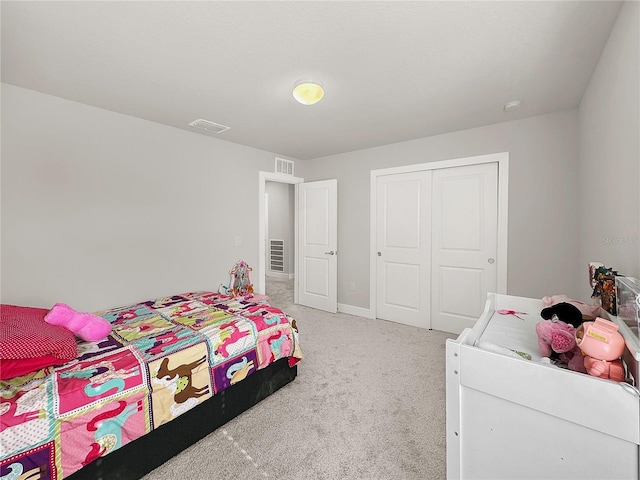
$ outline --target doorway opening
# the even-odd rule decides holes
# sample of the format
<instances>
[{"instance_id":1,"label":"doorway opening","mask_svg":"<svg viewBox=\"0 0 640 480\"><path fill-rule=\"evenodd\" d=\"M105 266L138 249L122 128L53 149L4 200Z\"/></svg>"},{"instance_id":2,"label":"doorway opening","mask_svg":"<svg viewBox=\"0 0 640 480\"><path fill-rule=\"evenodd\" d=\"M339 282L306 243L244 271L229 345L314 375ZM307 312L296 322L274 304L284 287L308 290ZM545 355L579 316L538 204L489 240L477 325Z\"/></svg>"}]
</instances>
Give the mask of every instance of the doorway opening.
<instances>
[{"instance_id":1,"label":"doorway opening","mask_svg":"<svg viewBox=\"0 0 640 480\"><path fill-rule=\"evenodd\" d=\"M295 185L279 182L267 181L265 185L265 237L266 241L265 256L265 293L275 302L274 297L279 302L293 303L294 277L295 239Z\"/></svg>"},{"instance_id":2,"label":"doorway opening","mask_svg":"<svg viewBox=\"0 0 640 480\"><path fill-rule=\"evenodd\" d=\"M257 293L266 294L266 284L267 274L270 273L269 280L285 282L286 289L295 289L293 276L289 278L289 270L285 271L289 266L291 272L295 272L295 251L296 247L295 234L296 229L295 220L295 185L302 183L303 179L289 175L260 171L259 176L259 211L258 228L259 232L258 245L258 269L255 289ZM282 267L283 271L271 270L270 240L283 240L284 246L282 259L277 259L275 253L273 267L278 268ZM278 238L284 236L288 228L292 232L290 242L285 238ZM269 227L273 219L277 222L276 226ZM279 278L275 277L275 273L283 274ZM284 213L291 211L291 216ZM274 205L278 210L274 212Z\"/></svg>"}]
</instances>

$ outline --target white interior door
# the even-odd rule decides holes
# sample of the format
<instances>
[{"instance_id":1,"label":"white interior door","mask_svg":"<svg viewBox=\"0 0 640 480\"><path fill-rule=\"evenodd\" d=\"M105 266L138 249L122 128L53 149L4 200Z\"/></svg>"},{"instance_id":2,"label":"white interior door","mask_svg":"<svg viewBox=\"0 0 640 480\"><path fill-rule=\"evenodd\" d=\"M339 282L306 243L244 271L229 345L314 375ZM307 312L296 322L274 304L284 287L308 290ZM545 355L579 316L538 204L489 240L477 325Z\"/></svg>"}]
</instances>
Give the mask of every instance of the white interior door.
<instances>
[{"instance_id":1,"label":"white interior door","mask_svg":"<svg viewBox=\"0 0 640 480\"><path fill-rule=\"evenodd\" d=\"M376 192L376 247L377 251L376 276L377 286L376 317L425 328L429 328L430 296L430 214L431 170L401 174L387 175L377 177Z\"/></svg>"},{"instance_id":2,"label":"white interior door","mask_svg":"<svg viewBox=\"0 0 640 480\"><path fill-rule=\"evenodd\" d=\"M498 195L497 191L498 173L497 162L433 170L432 215L432 263L431 328L459 334L465 327L472 327L482 312L488 292L495 292L497 279L497 261Z\"/></svg>"},{"instance_id":3,"label":"white interior door","mask_svg":"<svg viewBox=\"0 0 640 480\"><path fill-rule=\"evenodd\" d=\"M337 179L297 184L297 256L295 281L297 286L297 301L301 304L333 313L337 312Z\"/></svg>"}]
</instances>

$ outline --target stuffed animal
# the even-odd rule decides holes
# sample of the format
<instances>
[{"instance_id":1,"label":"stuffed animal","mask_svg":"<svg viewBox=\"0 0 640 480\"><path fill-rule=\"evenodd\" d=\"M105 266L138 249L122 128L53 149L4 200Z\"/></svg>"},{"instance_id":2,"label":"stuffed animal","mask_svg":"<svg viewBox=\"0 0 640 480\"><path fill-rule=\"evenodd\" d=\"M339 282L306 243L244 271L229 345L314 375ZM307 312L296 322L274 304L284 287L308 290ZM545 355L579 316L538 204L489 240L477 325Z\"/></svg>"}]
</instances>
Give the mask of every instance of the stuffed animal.
<instances>
[{"instance_id":1,"label":"stuffed animal","mask_svg":"<svg viewBox=\"0 0 640 480\"><path fill-rule=\"evenodd\" d=\"M536 323L536 331L538 338L538 344L540 353L542 357L546 357L566 365L570 370L586 373L582 353L576 344L575 335L575 328L570 324L557 320L544 320Z\"/></svg>"},{"instance_id":2,"label":"stuffed animal","mask_svg":"<svg viewBox=\"0 0 640 480\"><path fill-rule=\"evenodd\" d=\"M554 315L560 320L577 328L585 321L592 320L600 313L600 306L596 305L591 305L572 299L566 295L543 296L542 300L544 307L541 312L541 317L546 320L552 319Z\"/></svg>"},{"instance_id":3,"label":"stuffed animal","mask_svg":"<svg viewBox=\"0 0 640 480\"><path fill-rule=\"evenodd\" d=\"M570 370L582 373L587 373L585 362L585 358L579 348L576 346L570 351L560 355L560 362L566 364Z\"/></svg>"},{"instance_id":4,"label":"stuffed animal","mask_svg":"<svg viewBox=\"0 0 640 480\"><path fill-rule=\"evenodd\" d=\"M111 324L103 318L94 314L76 311L71 307L63 303L56 303L46 315L44 321L52 325L57 325L65 327L78 337L86 341L96 341L104 339L111 331Z\"/></svg>"}]
</instances>

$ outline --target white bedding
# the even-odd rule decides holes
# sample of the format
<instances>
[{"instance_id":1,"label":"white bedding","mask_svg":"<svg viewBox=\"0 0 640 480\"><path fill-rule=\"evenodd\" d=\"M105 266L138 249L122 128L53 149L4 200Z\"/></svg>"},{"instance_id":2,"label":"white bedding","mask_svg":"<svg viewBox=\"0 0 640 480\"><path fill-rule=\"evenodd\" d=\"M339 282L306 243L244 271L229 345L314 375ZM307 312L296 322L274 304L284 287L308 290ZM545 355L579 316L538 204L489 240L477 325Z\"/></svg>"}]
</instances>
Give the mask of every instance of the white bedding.
<instances>
[{"instance_id":1,"label":"white bedding","mask_svg":"<svg viewBox=\"0 0 640 480\"><path fill-rule=\"evenodd\" d=\"M542 320L540 313L543 307L542 302L536 303L531 300L518 297L509 297L508 304L488 306L493 312L485 328L475 344L480 348L491 349L491 344L514 351L524 352L531 356L531 361L541 361L535 327L538 322ZM512 310L519 313L515 315L497 313L501 310Z\"/></svg>"}]
</instances>

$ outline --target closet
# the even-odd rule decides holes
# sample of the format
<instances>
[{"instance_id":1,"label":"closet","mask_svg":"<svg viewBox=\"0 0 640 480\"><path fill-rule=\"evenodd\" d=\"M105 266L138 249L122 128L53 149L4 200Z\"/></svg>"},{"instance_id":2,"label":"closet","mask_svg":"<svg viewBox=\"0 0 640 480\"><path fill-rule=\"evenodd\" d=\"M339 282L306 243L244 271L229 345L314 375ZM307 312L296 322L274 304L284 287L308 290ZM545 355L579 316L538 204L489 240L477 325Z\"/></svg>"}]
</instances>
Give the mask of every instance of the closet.
<instances>
[{"instance_id":1,"label":"closet","mask_svg":"<svg viewBox=\"0 0 640 480\"><path fill-rule=\"evenodd\" d=\"M376 317L420 327L458 333L474 324L481 312L487 293L506 289L506 181L508 154L504 153L376 171L372 172L372 244L373 248L372 287Z\"/></svg>"}]
</instances>

